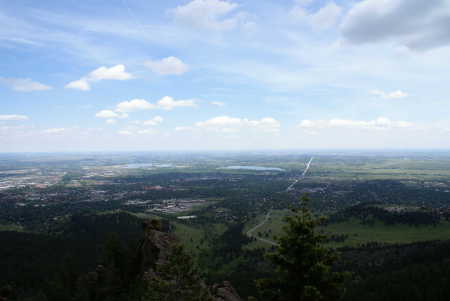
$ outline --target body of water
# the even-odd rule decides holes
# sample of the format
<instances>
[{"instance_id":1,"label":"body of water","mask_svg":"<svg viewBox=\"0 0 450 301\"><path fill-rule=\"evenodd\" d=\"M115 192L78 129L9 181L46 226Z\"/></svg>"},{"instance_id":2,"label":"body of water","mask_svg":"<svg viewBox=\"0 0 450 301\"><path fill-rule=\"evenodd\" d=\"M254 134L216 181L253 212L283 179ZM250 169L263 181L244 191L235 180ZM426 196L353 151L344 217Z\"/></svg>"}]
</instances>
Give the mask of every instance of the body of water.
<instances>
[{"instance_id":1,"label":"body of water","mask_svg":"<svg viewBox=\"0 0 450 301\"><path fill-rule=\"evenodd\" d=\"M245 170L262 171L284 171L284 169L273 167L254 166L226 166L228 167L223 167L219 169L236 170Z\"/></svg>"}]
</instances>

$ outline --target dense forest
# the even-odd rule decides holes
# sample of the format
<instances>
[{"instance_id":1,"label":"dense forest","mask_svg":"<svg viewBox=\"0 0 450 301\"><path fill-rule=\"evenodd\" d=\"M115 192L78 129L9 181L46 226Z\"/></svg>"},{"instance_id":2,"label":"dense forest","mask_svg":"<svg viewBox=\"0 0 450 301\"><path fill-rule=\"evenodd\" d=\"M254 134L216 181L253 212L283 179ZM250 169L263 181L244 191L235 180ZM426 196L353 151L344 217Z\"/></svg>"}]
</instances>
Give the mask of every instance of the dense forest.
<instances>
[{"instance_id":1,"label":"dense forest","mask_svg":"<svg viewBox=\"0 0 450 301\"><path fill-rule=\"evenodd\" d=\"M116 296L131 298L130 291L147 290L136 279L137 272L136 263L139 246L142 242L142 220L130 214L122 212L111 214L99 214L89 213L74 215L61 224L59 230L46 235L14 232L0 232L1 245L0 264L2 272L0 281L4 300L109 300L112 290ZM334 272L345 272L345 290L341 291L341 298L336 295L329 300L361 300L392 300L399 297L414 300L445 300L449 296L448 283L449 279L448 256L450 249L450 242L424 242L405 245L387 245L375 244L354 248L343 248L336 251L328 249L334 260L324 259ZM222 235L213 238L212 248L203 251L196 260L181 249L173 259L188 263L188 270L192 270L191 285L203 280L206 286L226 280L230 281L243 298L250 296L264 300L277 300L277 297L264 295L257 285L259 279L267 279L274 280L278 269L268 254L275 254L280 251L275 246L270 250L260 249L248 250L244 248L252 240L242 234L242 224L234 223ZM104 268L105 281L102 288L89 286L89 277L93 277L95 271L99 272L99 266ZM289 240L282 241L283 249L292 249L294 242ZM317 244L327 238L317 232L314 237L318 237ZM286 290L285 296L289 295L286 288L278 288L279 294ZM164 229L171 231L170 224L165 224ZM289 277L281 282L286 286L289 281ZM295 234L288 231L284 239ZM294 284L293 295L299 291ZM149 294L145 300L153 300ZM319 250L314 248L313 254ZM279 300L294 300L287 298Z\"/></svg>"}]
</instances>

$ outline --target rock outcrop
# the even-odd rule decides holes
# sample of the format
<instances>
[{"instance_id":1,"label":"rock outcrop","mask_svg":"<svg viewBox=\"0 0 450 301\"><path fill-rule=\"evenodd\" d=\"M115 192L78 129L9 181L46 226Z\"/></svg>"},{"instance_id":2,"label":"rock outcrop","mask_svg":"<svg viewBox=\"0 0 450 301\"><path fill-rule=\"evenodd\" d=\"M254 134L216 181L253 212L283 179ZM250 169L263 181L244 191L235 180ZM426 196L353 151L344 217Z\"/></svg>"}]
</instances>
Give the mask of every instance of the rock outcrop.
<instances>
[{"instance_id":1,"label":"rock outcrop","mask_svg":"<svg viewBox=\"0 0 450 301\"><path fill-rule=\"evenodd\" d=\"M171 251L176 245L178 242L175 236L169 233L163 231L161 224L158 220L150 220L144 222L143 225L144 237L138 249L138 256L140 263L141 272L145 272L149 269L155 269L157 265L161 265L168 262Z\"/></svg>"},{"instance_id":2,"label":"rock outcrop","mask_svg":"<svg viewBox=\"0 0 450 301\"><path fill-rule=\"evenodd\" d=\"M193 291L197 290L200 295L204 294L204 300L219 301L242 301L239 295L230 282L226 281L220 284L215 284L208 288L203 281L198 278L198 276L192 273L192 267L186 266L180 269L176 265L189 265L189 257L180 251L178 242L175 236L170 233L164 232L159 221L155 220L143 222L144 238L139 248L138 252L140 260L140 266L142 275L150 281L157 278L159 283L162 279L167 281L173 290L178 290L182 295L184 289L186 293L186 298L180 297L179 301L186 300L190 300L187 295L192 296ZM168 269L171 272L167 273Z\"/></svg>"},{"instance_id":3,"label":"rock outcrop","mask_svg":"<svg viewBox=\"0 0 450 301\"><path fill-rule=\"evenodd\" d=\"M98 265L96 269L78 278L78 298L85 300L124 300L132 296L141 300L190 301L242 301L239 295L229 282L225 281L220 284L216 284L210 287L206 285L194 268L191 257L184 250L173 233L165 232L159 220L151 220L143 223L144 236L138 246L136 251L126 254L117 242L109 245L110 260L103 265ZM0 301L7 300L6 294L0 294Z\"/></svg>"},{"instance_id":4,"label":"rock outcrop","mask_svg":"<svg viewBox=\"0 0 450 301\"><path fill-rule=\"evenodd\" d=\"M211 288L211 293L215 301L240 301L242 300L239 296L237 292L234 288L229 281L223 281L223 283L221 284L214 284Z\"/></svg>"}]
</instances>

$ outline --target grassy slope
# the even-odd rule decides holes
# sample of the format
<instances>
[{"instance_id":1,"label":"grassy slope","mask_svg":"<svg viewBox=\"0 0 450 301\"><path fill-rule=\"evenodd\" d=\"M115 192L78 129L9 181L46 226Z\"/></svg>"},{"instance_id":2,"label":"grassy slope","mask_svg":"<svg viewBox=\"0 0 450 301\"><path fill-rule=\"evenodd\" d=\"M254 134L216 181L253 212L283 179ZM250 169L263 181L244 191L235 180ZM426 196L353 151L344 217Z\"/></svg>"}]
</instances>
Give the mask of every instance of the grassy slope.
<instances>
[{"instance_id":1,"label":"grassy slope","mask_svg":"<svg viewBox=\"0 0 450 301\"><path fill-rule=\"evenodd\" d=\"M369 160L355 164L349 161L336 161L322 160L318 157L313 163L309 177L317 179L340 180L371 180L380 179L403 180L439 180L437 179L447 180L450 175L450 160L413 160L398 158L393 158L378 160L376 162Z\"/></svg>"},{"instance_id":2,"label":"grassy slope","mask_svg":"<svg viewBox=\"0 0 450 301\"><path fill-rule=\"evenodd\" d=\"M441 222L437 227L429 226L410 226L401 224L389 226L379 222L376 223L372 226L362 225L357 219L329 225L320 229L331 234L346 234L349 236L347 240L341 243L332 242L328 245L335 247L346 246L354 246L374 241L386 243L408 243L420 241L437 240L446 240L450 239L450 222ZM255 233L269 231L267 230L272 229L269 239L271 239L282 234L283 218L290 212L287 210L275 210L267 223L258 229ZM258 242L253 242L250 247L259 247L268 245ZM257 221L263 220L263 215L256 217ZM255 225L255 222L250 223Z\"/></svg>"},{"instance_id":3,"label":"grassy slope","mask_svg":"<svg viewBox=\"0 0 450 301\"><path fill-rule=\"evenodd\" d=\"M379 222L375 223L373 226L363 225L357 220L350 220L348 221L329 225L323 229L327 232L337 234L346 234L350 236L344 243L330 243L334 246L354 246L365 243L374 241L388 243L409 243L418 241L437 240L446 240L450 239L450 222L443 222L435 227L431 226L410 226L401 224L389 226Z\"/></svg>"},{"instance_id":4,"label":"grassy slope","mask_svg":"<svg viewBox=\"0 0 450 301\"><path fill-rule=\"evenodd\" d=\"M189 222L176 222L172 220L170 223L174 226L175 234L186 249L191 252L195 253L197 251L197 246L203 247L207 247L210 242L207 238L211 236L218 235L222 234L226 229L226 226L223 224L213 224L206 226L203 229L199 226L190 225ZM162 217L148 213L135 213L134 215L144 219L149 219L154 218L159 219Z\"/></svg>"},{"instance_id":5,"label":"grassy slope","mask_svg":"<svg viewBox=\"0 0 450 301\"><path fill-rule=\"evenodd\" d=\"M0 224L0 231L13 231L22 232L24 230L22 226L14 224Z\"/></svg>"}]
</instances>

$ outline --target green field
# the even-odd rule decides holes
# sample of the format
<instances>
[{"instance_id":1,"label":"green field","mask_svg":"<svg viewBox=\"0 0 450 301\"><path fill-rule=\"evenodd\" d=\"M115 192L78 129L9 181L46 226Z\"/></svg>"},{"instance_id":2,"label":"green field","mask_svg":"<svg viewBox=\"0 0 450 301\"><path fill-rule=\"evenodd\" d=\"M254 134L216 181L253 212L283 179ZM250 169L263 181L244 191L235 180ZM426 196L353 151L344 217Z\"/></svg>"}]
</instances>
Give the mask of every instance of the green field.
<instances>
[{"instance_id":1,"label":"green field","mask_svg":"<svg viewBox=\"0 0 450 301\"><path fill-rule=\"evenodd\" d=\"M290 210L271 210L271 215L267 222L253 232L253 236L256 236L268 239L273 241L275 238L275 236L282 234L282 230L284 223L283 219L286 215L290 213ZM251 221L246 224L245 228L245 233L250 229L262 222L265 218L266 214L261 214ZM248 247L250 249L262 247L268 247L268 244L260 241L254 241L249 244ZM261 236L258 235L260 232ZM268 236L266 237L265 232Z\"/></svg>"},{"instance_id":2,"label":"green field","mask_svg":"<svg viewBox=\"0 0 450 301\"><path fill-rule=\"evenodd\" d=\"M14 224L0 224L0 231L16 231L20 232L24 230L22 226Z\"/></svg>"},{"instance_id":3,"label":"green field","mask_svg":"<svg viewBox=\"0 0 450 301\"><path fill-rule=\"evenodd\" d=\"M400 243L408 243L420 241L441 240L446 240L450 239L450 222L442 222L436 226L411 226L403 224L391 225L386 225L381 222L376 222L372 225L362 225L359 220L353 219L347 221L328 225L319 229L327 234L344 235L348 235L348 238L343 242L330 242L329 245L334 247L351 246L356 246L370 242L380 242L389 244ZM283 219L291 211L287 210L274 210L269 220L254 233L256 236L258 232L262 234L262 237L272 240L277 236L281 236L284 223ZM255 225L264 219L264 215L260 215L248 225ZM250 244L250 248L266 246L268 245L258 241ZM251 227L247 225L247 230Z\"/></svg>"},{"instance_id":4,"label":"green field","mask_svg":"<svg viewBox=\"0 0 450 301\"><path fill-rule=\"evenodd\" d=\"M426 160L403 158L381 158L369 160L368 159L360 160L357 158L353 161L346 158L336 158L333 160L323 157L317 157L311 166L308 179L337 180L379 180L383 179L398 180L448 180L450 173L450 161L441 159Z\"/></svg>"},{"instance_id":5,"label":"green field","mask_svg":"<svg viewBox=\"0 0 450 301\"><path fill-rule=\"evenodd\" d=\"M331 243L329 244L337 247L344 246L355 246L369 242L397 243L408 243L420 241L439 240L446 240L450 239L450 222L442 222L436 226L411 226L402 224L394 225L385 225L381 222L377 222L372 226L362 224L357 220L350 220L348 221L329 225L323 228L324 232L335 234L345 234L349 236L344 243Z\"/></svg>"},{"instance_id":6,"label":"green field","mask_svg":"<svg viewBox=\"0 0 450 301\"><path fill-rule=\"evenodd\" d=\"M172 220L170 222L173 226L175 235L180 241L187 251L194 253L198 251L197 247L202 248L208 247L212 237L217 236L221 234L226 231L226 225L217 223L218 224L210 224L202 228L201 226L190 224L189 221L180 222ZM145 219L161 219L160 216L149 213L132 213L136 216Z\"/></svg>"}]
</instances>

